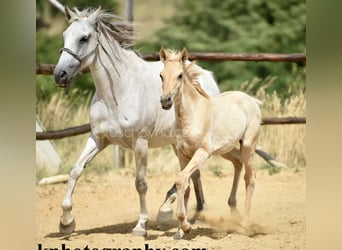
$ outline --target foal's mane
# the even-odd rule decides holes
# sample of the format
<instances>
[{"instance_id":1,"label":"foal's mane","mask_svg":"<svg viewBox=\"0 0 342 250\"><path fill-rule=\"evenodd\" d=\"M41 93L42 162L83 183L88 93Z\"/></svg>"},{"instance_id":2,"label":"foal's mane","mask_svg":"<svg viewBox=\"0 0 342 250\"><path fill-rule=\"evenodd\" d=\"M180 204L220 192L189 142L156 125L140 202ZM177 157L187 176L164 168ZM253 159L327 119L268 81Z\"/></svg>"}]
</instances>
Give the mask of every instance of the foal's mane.
<instances>
[{"instance_id":1,"label":"foal's mane","mask_svg":"<svg viewBox=\"0 0 342 250\"><path fill-rule=\"evenodd\" d=\"M133 34L133 30L134 24L131 22L127 21L120 17L114 14L108 12L104 10L100 10L96 17L96 21L97 31L102 33L105 37L108 42L114 39L120 44L121 48L126 49L134 45L135 41ZM86 8L81 11L76 8L72 8L75 12L76 16L69 21L73 22L81 18L85 18L89 16L97 10L93 8Z\"/></svg>"},{"instance_id":2,"label":"foal's mane","mask_svg":"<svg viewBox=\"0 0 342 250\"><path fill-rule=\"evenodd\" d=\"M210 98L208 94L204 91L200 84L198 80L198 78L202 73L199 69L199 68L194 61L188 65L183 64L183 66L184 72L187 78L190 82L195 88L199 94L200 94L204 97L209 99Z\"/></svg>"}]
</instances>

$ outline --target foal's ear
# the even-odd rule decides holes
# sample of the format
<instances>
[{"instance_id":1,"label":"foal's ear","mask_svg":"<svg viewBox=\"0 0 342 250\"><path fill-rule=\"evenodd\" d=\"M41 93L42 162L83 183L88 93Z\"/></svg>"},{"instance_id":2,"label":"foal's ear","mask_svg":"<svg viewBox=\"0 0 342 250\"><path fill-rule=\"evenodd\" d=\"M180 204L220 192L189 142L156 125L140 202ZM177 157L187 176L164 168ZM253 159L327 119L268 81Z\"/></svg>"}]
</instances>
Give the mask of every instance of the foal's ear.
<instances>
[{"instance_id":1,"label":"foal's ear","mask_svg":"<svg viewBox=\"0 0 342 250\"><path fill-rule=\"evenodd\" d=\"M166 59L166 52L164 48L162 46L159 53L160 60L164 63Z\"/></svg>"},{"instance_id":2,"label":"foal's ear","mask_svg":"<svg viewBox=\"0 0 342 250\"><path fill-rule=\"evenodd\" d=\"M183 49L181 53L181 59L183 63L187 61L188 59L188 52L186 48L184 46Z\"/></svg>"},{"instance_id":3,"label":"foal's ear","mask_svg":"<svg viewBox=\"0 0 342 250\"><path fill-rule=\"evenodd\" d=\"M72 20L72 19L76 18L76 14L69 8L70 7L64 6L64 9L65 15L68 21Z\"/></svg>"}]
</instances>

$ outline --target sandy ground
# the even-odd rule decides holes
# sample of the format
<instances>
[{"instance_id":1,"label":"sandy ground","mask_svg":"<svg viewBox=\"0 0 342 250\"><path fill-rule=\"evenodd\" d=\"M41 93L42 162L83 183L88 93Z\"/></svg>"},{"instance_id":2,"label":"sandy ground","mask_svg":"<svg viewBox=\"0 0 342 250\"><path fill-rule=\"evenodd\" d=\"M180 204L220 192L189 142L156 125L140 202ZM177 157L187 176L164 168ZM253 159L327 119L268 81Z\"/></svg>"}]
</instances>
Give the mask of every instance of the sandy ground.
<instances>
[{"instance_id":1,"label":"sandy ground","mask_svg":"<svg viewBox=\"0 0 342 250\"><path fill-rule=\"evenodd\" d=\"M306 221L306 170L302 168L296 171L292 168L270 176L266 170L257 170L257 184L253 198L251 218L252 224L247 235L240 233L239 226L232 220L227 202L232 180L232 172L226 172L220 177L214 176L212 172L208 171L203 172L202 177L203 186L207 204L207 209L203 214L200 221L193 225L192 230L186 238L179 241L171 239L177 230L177 222L175 218L171 221L160 225L156 220L158 209L164 198L166 192L174 181L175 175L152 176L148 178L149 187L147 197L150 220L148 224L148 234L146 238L132 236L131 231L136 223L139 211L138 195L135 190L134 177L120 175L114 171L102 176L82 176L75 190L73 202L73 214L76 220L76 231L68 236L61 235L58 230L59 219L61 214L61 209L60 205L66 189L66 183L53 185L36 187L36 237L37 249L46 250L73 249L141 249L145 250L168 249L263 249L305 249L306 243L305 225ZM238 208L243 212L244 202L244 184L241 180L238 193ZM194 212L195 203L192 191L189 206L191 216Z\"/></svg>"}]
</instances>

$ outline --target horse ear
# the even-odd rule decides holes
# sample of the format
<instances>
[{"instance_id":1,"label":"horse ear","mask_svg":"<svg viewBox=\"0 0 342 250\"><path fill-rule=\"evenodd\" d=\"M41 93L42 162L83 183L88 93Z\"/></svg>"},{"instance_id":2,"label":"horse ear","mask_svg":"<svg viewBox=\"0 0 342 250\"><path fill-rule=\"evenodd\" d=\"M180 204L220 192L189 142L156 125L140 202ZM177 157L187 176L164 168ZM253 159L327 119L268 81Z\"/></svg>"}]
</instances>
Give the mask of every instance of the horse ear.
<instances>
[{"instance_id":1,"label":"horse ear","mask_svg":"<svg viewBox=\"0 0 342 250\"><path fill-rule=\"evenodd\" d=\"M74 10L76 14L76 15L80 16L81 14L81 12L77 9L79 8L75 7Z\"/></svg>"},{"instance_id":2,"label":"horse ear","mask_svg":"<svg viewBox=\"0 0 342 250\"><path fill-rule=\"evenodd\" d=\"M99 7L98 8L98 9L91 14L88 18L88 20L91 24L95 24L96 23L96 19L98 15L101 10L101 6Z\"/></svg>"},{"instance_id":3,"label":"horse ear","mask_svg":"<svg viewBox=\"0 0 342 250\"><path fill-rule=\"evenodd\" d=\"M186 48L184 46L183 49L181 53L181 58L182 62L186 62L188 59L188 52Z\"/></svg>"},{"instance_id":4,"label":"horse ear","mask_svg":"<svg viewBox=\"0 0 342 250\"><path fill-rule=\"evenodd\" d=\"M64 6L64 9L65 15L68 21L72 20L71 19L75 18L76 14L69 8L70 7Z\"/></svg>"},{"instance_id":5,"label":"horse ear","mask_svg":"<svg viewBox=\"0 0 342 250\"><path fill-rule=\"evenodd\" d=\"M164 48L162 46L159 53L160 60L163 62L166 60L166 52Z\"/></svg>"}]
</instances>

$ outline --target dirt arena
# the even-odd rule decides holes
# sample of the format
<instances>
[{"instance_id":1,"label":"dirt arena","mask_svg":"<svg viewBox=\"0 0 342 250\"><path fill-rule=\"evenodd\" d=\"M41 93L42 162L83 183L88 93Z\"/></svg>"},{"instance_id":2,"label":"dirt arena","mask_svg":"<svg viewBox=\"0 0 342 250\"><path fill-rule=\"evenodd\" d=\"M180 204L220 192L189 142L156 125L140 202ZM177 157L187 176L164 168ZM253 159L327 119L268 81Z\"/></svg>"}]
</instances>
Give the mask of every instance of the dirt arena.
<instances>
[{"instance_id":1,"label":"dirt arena","mask_svg":"<svg viewBox=\"0 0 342 250\"><path fill-rule=\"evenodd\" d=\"M177 230L177 222L175 218L168 223L160 224L156 221L156 215L168 189L174 181L175 174L148 177L148 186L147 201L150 218L148 225L148 234L146 238L132 236L131 231L136 223L139 211L139 204L133 176L123 176L114 171L102 176L94 176L88 175L82 176L76 187L73 200L73 214L76 220L76 231L68 236L61 235L58 230L59 219L61 214L61 209L60 205L66 189L66 183L53 185L36 187L36 237L37 249L42 250L107 249L124 249L128 250L137 249L147 250L166 249L235 249L254 249L258 250L273 249L305 249L306 243L306 168L301 168L296 171L292 169L283 170L279 173L270 176L266 170L257 170L257 185L253 197L251 218L252 224L246 235L240 233L240 227L230 218L230 212L227 202L233 176L231 170L218 177L208 170L202 173L202 181L208 209L202 215L200 221L193 225L192 230L186 238L179 241L171 239ZM241 180L238 193L238 209L243 212L244 202L244 184ZM194 193L191 192L189 207L191 216L194 212Z\"/></svg>"}]
</instances>

